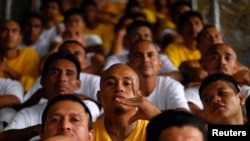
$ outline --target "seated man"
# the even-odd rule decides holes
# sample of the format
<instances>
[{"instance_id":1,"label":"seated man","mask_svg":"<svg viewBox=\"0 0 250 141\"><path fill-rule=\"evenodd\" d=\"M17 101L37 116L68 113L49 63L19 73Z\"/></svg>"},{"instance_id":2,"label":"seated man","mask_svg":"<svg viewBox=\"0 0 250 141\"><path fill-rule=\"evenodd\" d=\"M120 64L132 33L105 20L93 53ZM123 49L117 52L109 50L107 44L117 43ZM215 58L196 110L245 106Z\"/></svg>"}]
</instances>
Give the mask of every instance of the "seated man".
<instances>
[{"instance_id":1,"label":"seated man","mask_svg":"<svg viewBox=\"0 0 250 141\"><path fill-rule=\"evenodd\" d=\"M181 111L168 110L158 115L152 119L149 123L147 127L147 130L146 141L177 141L181 140L186 141L190 140L197 141L206 141L207 139L207 130L205 124L198 118L192 114L187 112Z\"/></svg>"},{"instance_id":2,"label":"seated man","mask_svg":"<svg viewBox=\"0 0 250 141\"><path fill-rule=\"evenodd\" d=\"M183 38L183 43L174 43L170 44L166 47L165 48L163 52L167 55L168 55L169 59L172 61L173 65L179 69L181 64L182 63L186 61L199 60L201 57L201 55L199 51L196 46L196 40L198 33L202 30L203 26L203 21L202 16L199 12L191 10L184 13L180 15L179 23L177 27L179 31L179 32Z\"/></svg>"},{"instance_id":3,"label":"seated man","mask_svg":"<svg viewBox=\"0 0 250 141\"><path fill-rule=\"evenodd\" d=\"M90 99L97 101L96 94L99 89L100 76L99 78L99 76L83 72L80 72L80 75L81 85L79 90L77 90L77 93L84 95L82 96L86 96ZM80 43L74 40L66 40L68 41L64 41L59 47L58 53L59 52L68 52L74 54L80 62L81 70L83 70L87 67L86 66L88 63L85 50L84 51L84 46ZM40 101L41 103L41 98L45 98L46 100L44 92L45 93L40 83L41 77L39 77L36 81L32 88L25 94L24 99L25 103L21 106L23 107L32 106L30 105L36 104Z\"/></svg>"},{"instance_id":4,"label":"seated man","mask_svg":"<svg viewBox=\"0 0 250 141\"><path fill-rule=\"evenodd\" d=\"M65 53L55 53L48 57L45 63L42 75L41 82L42 86L44 87L46 96L49 102L49 100L58 95L68 94L72 94L76 92L80 87L81 83L79 79L80 70L80 66L79 62L75 56L71 54ZM9 140L13 141L28 140L32 138L32 137L36 137L41 130L41 116L44 109L48 102L43 103L39 104L20 110L16 115L4 130L4 131L0 133L0 140ZM93 102L88 100L84 100L84 102L88 107L94 120L99 116L100 112L98 106Z\"/></svg>"},{"instance_id":5,"label":"seated man","mask_svg":"<svg viewBox=\"0 0 250 141\"><path fill-rule=\"evenodd\" d=\"M49 42L47 39L47 37L41 36L42 34L43 29L44 25L44 20L43 16L38 13L27 13L29 14L25 15L25 19L23 20L22 29L23 36L22 40L19 44L18 46L19 48L28 47L35 49L41 59L49 52Z\"/></svg>"},{"instance_id":6,"label":"seated man","mask_svg":"<svg viewBox=\"0 0 250 141\"><path fill-rule=\"evenodd\" d=\"M233 77L226 74L220 73L216 73L211 75L210 75L206 78L205 78L200 87L199 90L200 97L202 102L204 106L204 108L203 112L205 116L205 121L207 124L236 125L243 125L244 123L244 118L242 110L245 100L244 94L241 92L236 81L235 81Z\"/></svg>"},{"instance_id":7,"label":"seated man","mask_svg":"<svg viewBox=\"0 0 250 141\"><path fill-rule=\"evenodd\" d=\"M67 140L72 141L72 140L79 141L92 141L94 138L94 131L92 128L92 119L91 114L87 106L77 97L73 95L59 95L49 101L43 112L42 117L42 130L40 134L42 141L63 141Z\"/></svg>"},{"instance_id":8,"label":"seated man","mask_svg":"<svg viewBox=\"0 0 250 141\"><path fill-rule=\"evenodd\" d=\"M208 76L209 75L216 73L220 73L227 74L231 76L237 72L237 56L234 50L229 45L222 43L220 44L216 44L211 46L204 57L204 60L202 65L204 69L208 72ZM186 98L188 101L189 106L192 112L198 116L203 119L205 117L204 116L201 111L203 109L203 105L201 100L200 99L198 90L200 86L196 86L196 87L189 88L185 90L186 95L185 93ZM250 94L250 87L247 85L244 85L240 86L240 91L244 94L246 99Z\"/></svg>"},{"instance_id":9,"label":"seated man","mask_svg":"<svg viewBox=\"0 0 250 141\"><path fill-rule=\"evenodd\" d=\"M0 78L0 131L9 123L12 118L16 113L16 111L14 108L14 107L20 105L21 103L22 105L24 92L22 84L19 81L13 80L6 78ZM0 63L3 61L4 57L2 52L0 48Z\"/></svg>"},{"instance_id":10,"label":"seated man","mask_svg":"<svg viewBox=\"0 0 250 141\"><path fill-rule=\"evenodd\" d=\"M25 92L28 91L33 84L35 80L38 76L39 75L38 71L38 67L40 60L40 59L36 51L32 48L22 48L18 49L18 45L20 42L22 38L20 27L18 23L16 21L12 20L6 20L0 27L0 44L2 51L4 55L4 60L1 64L1 66L0 77L9 78L11 79L20 81L22 84Z\"/></svg>"},{"instance_id":11,"label":"seated man","mask_svg":"<svg viewBox=\"0 0 250 141\"><path fill-rule=\"evenodd\" d=\"M152 41L154 40L152 27L151 26L148 22L144 21L135 21L129 25L126 30L126 32L124 44L126 43L126 44L122 50L122 51L121 55L113 55L108 57L106 63L105 67L104 65L104 70L108 68L110 66L116 63L125 63L129 62L129 58L128 56L131 45L135 43L138 40L147 40ZM163 63L162 67L159 71L158 74L165 76L169 76L179 81L182 81L182 75L178 70L172 63L168 57L164 54L159 54L159 56Z\"/></svg>"},{"instance_id":12,"label":"seated man","mask_svg":"<svg viewBox=\"0 0 250 141\"><path fill-rule=\"evenodd\" d=\"M150 119L161 112L145 98L142 95L139 89L139 79L135 71L127 65L123 64L115 64L102 73L101 78L100 87L100 91L98 91L97 96L99 101L103 107L104 111L104 116L93 123L93 128L96 132L95 141L110 140L145 141L146 129L147 124Z\"/></svg>"},{"instance_id":13,"label":"seated man","mask_svg":"<svg viewBox=\"0 0 250 141\"><path fill-rule=\"evenodd\" d=\"M185 86L187 87L191 87L195 86L200 85L201 81L208 75L206 70L203 68L201 64L204 59L203 59L208 49L214 44L223 43L222 35L221 34L219 30L215 27L211 25L206 25L198 35L197 38L197 49L201 52L201 56L202 56L200 60L188 61L182 63L180 67L180 70L183 74L185 81ZM250 75L249 70L248 68L237 61L238 66L237 68L237 72L233 75L237 82L241 85L246 85L250 84Z\"/></svg>"},{"instance_id":14,"label":"seated man","mask_svg":"<svg viewBox=\"0 0 250 141\"><path fill-rule=\"evenodd\" d=\"M144 40L139 40L131 46L129 56L129 62L128 64L136 71L139 76L140 86L140 88L144 96L152 103L158 108L161 110L166 110L171 109L189 111L189 109L186 98L185 99L184 87L181 83L175 80L170 77L159 76L158 73L162 66L162 62L160 59L157 47L152 41Z\"/></svg>"}]
</instances>

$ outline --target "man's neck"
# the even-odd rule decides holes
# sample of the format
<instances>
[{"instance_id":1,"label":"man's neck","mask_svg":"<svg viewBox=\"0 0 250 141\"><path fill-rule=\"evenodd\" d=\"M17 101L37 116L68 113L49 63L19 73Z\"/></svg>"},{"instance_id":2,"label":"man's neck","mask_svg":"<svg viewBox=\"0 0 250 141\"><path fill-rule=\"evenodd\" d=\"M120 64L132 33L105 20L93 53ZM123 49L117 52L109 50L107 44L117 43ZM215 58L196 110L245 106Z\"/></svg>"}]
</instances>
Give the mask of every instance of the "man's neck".
<instances>
[{"instance_id":1,"label":"man's neck","mask_svg":"<svg viewBox=\"0 0 250 141\"><path fill-rule=\"evenodd\" d=\"M19 51L15 48L11 49L4 50L4 57L7 59L12 59L18 56Z\"/></svg>"},{"instance_id":2,"label":"man's neck","mask_svg":"<svg viewBox=\"0 0 250 141\"><path fill-rule=\"evenodd\" d=\"M90 30L95 30L93 29L97 28L97 24L98 26L97 22L86 22L87 28L92 29Z\"/></svg>"},{"instance_id":3,"label":"man's neck","mask_svg":"<svg viewBox=\"0 0 250 141\"><path fill-rule=\"evenodd\" d=\"M137 121L130 124L129 121L130 118L123 116L124 117L114 118L104 117L104 122L106 130L110 137L111 137L112 141L122 141L126 139L132 132L135 128L137 124Z\"/></svg>"},{"instance_id":4,"label":"man's neck","mask_svg":"<svg viewBox=\"0 0 250 141\"><path fill-rule=\"evenodd\" d=\"M148 96L152 93L156 86L157 80L157 76L145 77L140 76L140 89L142 92L144 96Z\"/></svg>"},{"instance_id":5,"label":"man's neck","mask_svg":"<svg viewBox=\"0 0 250 141\"><path fill-rule=\"evenodd\" d=\"M49 29L53 27L54 26L55 26L54 22L52 20L49 20L45 21L45 27L44 25L45 29Z\"/></svg>"},{"instance_id":6,"label":"man's neck","mask_svg":"<svg viewBox=\"0 0 250 141\"><path fill-rule=\"evenodd\" d=\"M186 40L185 39L184 44L189 50L193 50L197 49L196 45L197 46L196 44L198 43L194 40Z\"/></svg>"},{"instance_id":7,"label":"man's neck","mask_svg":"<svg viewBox=\"0 0 250 141\"><path fill-rule=\"evenodd\" d=\"M23 43L28 46L31 46L35 44L35 41L27 39L23 39Z\"/></svg>"}]
</instances>

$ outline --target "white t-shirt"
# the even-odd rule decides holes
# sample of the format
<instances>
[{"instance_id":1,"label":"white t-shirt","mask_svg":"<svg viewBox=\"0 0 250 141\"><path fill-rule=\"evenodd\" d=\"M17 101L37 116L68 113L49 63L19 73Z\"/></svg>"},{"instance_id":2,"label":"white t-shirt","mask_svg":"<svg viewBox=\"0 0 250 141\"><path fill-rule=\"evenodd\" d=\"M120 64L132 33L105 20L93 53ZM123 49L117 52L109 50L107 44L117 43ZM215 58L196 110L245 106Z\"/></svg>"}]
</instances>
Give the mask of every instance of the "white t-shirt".
<instances>
[{"instance_id":1,"label":"white t-shirt","mask_svg":"<svg viewBox=\"0 0 250 141\"><path fill-rule=\"evenodd\" d=\"M8 95L6 94L10 95L9 94L16 96L21 102L22 104L23 100L24 90L22 84L18 81L6 78L0 78L0 96L3 95Z\"/></svg>"},{"instance_id":2,"label":"white t-shirt","mask_svg":"<svg viewBox=\"0 0 250 141\"><path fill-rule=\"evenodd\" d=\"M173 109L180 108L184 108L188 110L189 110L189 107L185 98L184 87L182 84L175 80L169 77L158 76L158 78L156 86L152 93L146 98L157 107L162 110Z\"/></svg>"},{"instance_id":3,"label":"white t-shirt","mask_svg":"<svg viewBox=\"0 0 250 141\"><path fill-rule=\"evenodd\" d=\"M0 78L0 97L6 95L13 95L17 97L20 101L22 104L23 100L24 90L22 84L18 81L7 78ZM8 107L4 108L1 108L0 111L0 125L1 127L3 122L9 123L12 118L13 118L16 113L16 110L12 108ZM2 129L0 126L0 132Z\"/></svg>"},{"instance_id":4,"label":"white t-shirt","mask_svg":"<svg viewBox=\"0 0 250 141\"><path fill-rule=\"evenodd\" d=\"M97 95L96 95L98 90L99 90L100 77L98 75L88 74L90 73L85 73L81 72L80 75L81 86L80 89L75 93L83 94L87 96L92 99L97 101ZM24 101L27 101L38 89L42 87L40 83L41 76L37 78L34 84L29 91L25 94L24 99Z\"/></svg>"},{"instance_id":5,"label":"white t-shirt","mask_svg":"<svg viewBox=\"0 0 250 141\"><path fill-rule=\"evenodd\" d=\"M114 64L119 63L127 63L129 61L128 54L127 52L127 54L119 55L112 55L107 58L106 63L103 69L104 70L108 69L108 68ZM178 69L176 68L165 54L160 54L159 56L161 61L162 59L163 63L163 66L161 70L160 69L159 74L167 73L170 72L174 71L178 71Z\"/></svg>"}]
</instances>

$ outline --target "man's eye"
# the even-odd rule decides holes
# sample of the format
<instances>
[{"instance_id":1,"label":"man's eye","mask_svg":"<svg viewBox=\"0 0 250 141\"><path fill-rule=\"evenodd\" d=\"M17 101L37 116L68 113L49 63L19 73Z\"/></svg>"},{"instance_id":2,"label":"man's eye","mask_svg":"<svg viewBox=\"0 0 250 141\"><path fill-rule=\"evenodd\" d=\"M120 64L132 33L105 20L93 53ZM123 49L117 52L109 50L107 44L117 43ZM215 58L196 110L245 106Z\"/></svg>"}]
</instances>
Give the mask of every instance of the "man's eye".
<instances>
[{"instance_id":1,"label":"man's eye","mask_svg":"<svg viewBox=\"0 0 250 141\"><path fill-rule=\"evenodd\" d=\"M211 98L205 98L203 99L204 103L207 103L211 101Z\"/></svg>"},{"instance_id":2,"label":"man's eye","mask_svg":"<svg viewBox=\"0 0 250 141\"><path fill-rule=\"evenodd\" d=\"M73 119L70 120L74 122L79 122L81 120L77 118L73 118Z\"/></svg>"},{"instance_id":3,"label":"man's eye","mask_svg":"<svg viewBox=\"0 0 250 141\"><path fill-rule=\"evenodd\" d=\"M52 118L50 121L50 122L55 123L60 122L60 119L58 118Z\"/></svg>"},{"instance_id":4,"label":"man's eye","mask_svg":"<svg viewBox=\"0 0 250 141\"><path fill-rule=\"evenodd\" d=\"M48 73L51 75L58 74L58 71L54 70L52 70Z\"/></svg>"},{"instance_id":5,"label":"man's eye","mask_svg":"<svg viewBox=\"0 0 250 141\"><path fill-rule=\"evenodd\" d=\"M107 82L107 84L106 82L107 86L114 86L116 84L113 82Z\"/></svg>"},{"instance_id":6,"label":"man's eye","mask_svg":"<svg viewBox=\"0 0 250 141\"><path fill-rule=\"evenodd\" d=\"M124 85L129 86L127 85L131 85L133 84L129 82L125 82Z\"/></svg>"}]
</instances>

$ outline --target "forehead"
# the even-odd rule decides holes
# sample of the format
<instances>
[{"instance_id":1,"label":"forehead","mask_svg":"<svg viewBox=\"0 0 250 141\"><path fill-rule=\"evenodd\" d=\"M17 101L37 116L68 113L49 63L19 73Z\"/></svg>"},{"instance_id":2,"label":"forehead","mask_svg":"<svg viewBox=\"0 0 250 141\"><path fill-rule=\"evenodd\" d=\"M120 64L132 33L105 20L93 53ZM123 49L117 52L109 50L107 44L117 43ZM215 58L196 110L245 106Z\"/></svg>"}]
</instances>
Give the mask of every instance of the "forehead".
<instances>
[{"instance_id":1,"label":"forehead","mask_svg":"<svg viewBox=\"0 0 250 141\"><path fill-rule=\"evenodd\" d=\"M13 21L7 21L9 22L5 22L3 25L3 28L11 28L20 29L19 24L17 22Z\"/></svg>"},{"instance_id":2,"label":"forehead","mask_svg":"<svg viewBox=\"0 0 250 141\"><path fill-rule=\"evenodd\" d=\"M204 33L209 33L207 34L211 33L209 34L214 33L220 33L218 29L214 27L208 27L210 28L206 28L204 31Z\"/></svg>"},{"instance_id":3,"label":"forehead","mask_svg":"<svg viewBox=\"0 0 250 141\"><path fill-rule=\"evenodd\" d=\"M66 50L70 50L68 51L72 50L71 51L75 50L79 50L84 51L83 47L76 43L68 43L64 44L63 46L61 46L59 50L61 51Z\"/></svg>"},{"instance_id":4,"label":"forehead","mask_svg":"<svg viewBox=\"0 0 250 141\"><path fill-rule=\"evenodd\" d=\"M72 27L67 27L65 30L65 32L69 33L70 31L70 33L73 32L71 33L76 32L80 32L81 34L81 29L80 28L75 26L70 26Z\"/></svg>"},{"instance_id":5,"label":"forehead","mask_svg":"<svg viewBox=\"0 0 250 141\"><path fill-rule=\"evenodd\" d=\"M75 13L73 14L68 16L69 20L76 19L82 19L83 20L82 16L81 16L79 12L79 14Z\"/></svg>"},{"instance_id":6,"label":"forehead","mask_svg":"<svg viewBox=\"0 0 250 141\"><path fill-rule=\"evenodd\" d=\"M217 54L223 55L226 54L234 56L236 59L236 54L234 50L230 47L226 45L222 44L223 45L219 45L211 47L208 52L208 55Z\"/></svg>"},{"instance_id":7,"label":"forehead","mask_svg":"<svg viewBox=\"0 0 250 141\"><path fill-rule=\"evenodd\" d=\"M61 68L64 69L62 68L69 69L69 68L76 71L77 70L76 66L72 61L65 59L58 59L54 61L53 61L49 67L48 71L49 70L55 68Z\"/></svg>"},{"instance_id":8,"label":"forehead","mask_svg":"<svg viewBox=\"0 0 250 141\"><path fill-rule=\"evenodd\" d=\"M156 46L152 43L147 41L143 41L141 42L136 44L133 49L133 52L145 52L149 51L158 52Z\"/></svg>"},{"instance_id":9,"label":"forehead","mask_svg":"<svg viewBox=\"0 0 250 141\"><path fill-rule=\"evenodd\" d=\"M189 16L187 23L194 22L200 22L201 24L201 19L199 17L195 16L191 16L190 18Z\"/></svg>"},{"instance_id":10,"label":"forehead","mask_svg":"<svg viewBox=\"0 0 250 141\"><path fill-rule=\"evenodd\" d=\"M77 115L75 114L81 115L86 112L82 105L79 103L74 101L68 100L65 100L57 102L50 107L48 111L48 115L51 116L56 115L54 114L66 115L70 114ZM86 115L88 114L84 114ZM65 106L66 105L68 106Z\"/></svg>"},{"instance_id":11,"label":"forehead","mask_svg":"<svg viewBox=\"0 0 250 141\"><path fill-rule=\"evenodd\" d=\"M136 80L137 83L138 81L138 77L136 73L129 67L124 65L118 65L116 66L110 66L112 67L107 70L107 72L106 70L102 76L102 80L104 80L104 81L108 79L131 79Z\"/></svg>"},{"instance_id":12,"label":"forehead","mask_svg":"<svg viewBox=\"0 0 250 141\"><path fill-rule=\"evenodd\" d=\"M37 23L42 24L42 20L40 18L36 17L33 17L29 18L27 22L30 23L34 23L39 24Z\"/></svg>"},{"instance_id":13,"label":"forehead","mask_svg":"<svg viewBox=\"0 0 250 141\"><path fill-rule=\"evenodd\" d=\"M202 96L204 96L211 92L212 94L212 92L216 92L223 89L228 89L228 88L232 90L233 90L231 86L230 87L230 83L222 80L219 80L212 82L206 85L203 90L202 92Z\"/></svg>"},{"instance_id":14,"label":"forehead","mask_svg":"<svg viewBox=\"0 0 250 141\"><path fill-rule=\"evenodd\" d=\"M151 31L149 27L145 26L140 26L136 28L135 27L135 32L147 32L151 33Z\"/></svg>"}]
</instances>

